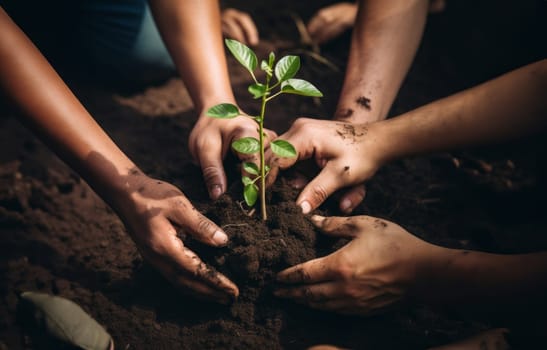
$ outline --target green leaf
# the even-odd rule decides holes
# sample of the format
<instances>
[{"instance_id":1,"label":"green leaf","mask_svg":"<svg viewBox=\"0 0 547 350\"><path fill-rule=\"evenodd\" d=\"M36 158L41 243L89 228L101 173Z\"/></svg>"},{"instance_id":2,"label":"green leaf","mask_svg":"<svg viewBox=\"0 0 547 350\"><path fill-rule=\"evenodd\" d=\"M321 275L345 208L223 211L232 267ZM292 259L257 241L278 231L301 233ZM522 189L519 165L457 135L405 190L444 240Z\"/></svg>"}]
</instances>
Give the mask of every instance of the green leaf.
<instances>
[{"instance_id":1,"label":"green leaf","mask_svg":"<svg viewBox=\"0 0 547 350\"><path fill-rule=\"evenodd\" d=\"M265 173L268 173L270 171L271 167L270 166L266 164L265 167Z\"/></svg>"},{"instance_id":2,"label":"green leaf","mask_svg":"<svg viewBox=\"0 0 547 350\"><path fill-rule=\"evenodd\" d=\"M230 39L225 39L225 43L228 48L233 55L239 62L241 64L248 70L252 73L256 67L258 62L257 56L250 48L236 40Z\"/></svg>"},{"instance_id":3,"label":"green leaf","mask_svg":"<svg viewBox=\"0 0 547 350\"><path fill-rule=\"evenodd\" d=\"M242 182L244 186L245 184L245 186L253 183L253 181L250 177L246 176L242 176Z\"/></svg>"},{"instance_id":4,"label":"green leaf","mask_svg":"<svg viewBox=\"0 0 547 350\"><path fill-rule=\"evenodd\" d=\"M275 67L275 74L278 80L278 81L282 82L292 78L298 71L300 67L300 59L298 56L294 56L290 55L291 56L286 56L282 58L278 62Z\"/></svg>"},{"instance_id":5,"label":"green leaf","mask_svg":"<svg viewBox=\"0 0 547 350\"><path fill-rule=\"evenodd\" d=\"M109 349L111 346L112 339L105 329L79 306L70 300L57 296L35 292L23 292L21 295L22 315L26 320L31 321L38 331L45 334L54 339L60 344L70 345L70 348L87 349Z\"/></svg>"},{"instance_id":6,"label":"green leaf","mask_svg":"<svg viewBox=\"0 0 547 350\"><path fill-rule=\"evenodd\" d=\"M208 109L206 113L209 116L215 118L221 118L225 119L230 118L234 118L241 114L240 113L237 106L234 105L229 103L223 103L214 106Z\"/></svg>"},{"instance_id":7,"label":"green leaf","mask_svg":"<svg viewBox=\"0 0 547 350\"><path fill-rule=\"evenodd\" d=\"M269 54L268 63L269 67L272 68L275 61L275 56L274 52L270 52Z\"/></svg>"},{"instance_id":8,"label":"green leaf","mask_svg":"<svg viewBox=\"0 0 547 350\"><path fill-rule=\"evenodd\" d=\"M258 187L254 184L249 184L244 186L244 197L246 204L250 207L252 207L256 202L258 195Z\"/></svg>"},{"instance_id":9,"label":"green leaf","mask_svg":"<svg viewBox=\"0 0 547 350\"><path fill-rule=\"evenodd\" d=\"M252 154L256 153L260 150L260 146L259 142L256 138L252 137L244 137L233 142L232 144L232 148L238 152L240 153L247 154Z\"/></svg>"},{"instance_id":10,"label":"green leaf","mask_svg":"<svg viewBox=\"0 0 547 350\"><path fill-rule=\"evenodd\" d=\"M259 173L259 168L255 163L249 162L244 162L243 165L243 170L250 174L254 175L258 175Z\"/></svg>"},{"instance_id":11,"label":"green leaf","mask_svg":"<svg viewBox=\"0 0 547 350\"><path fill-rule=\"evenodd\" d=\"M262 97L266 92L266 86L263 84L259 83L257 84L253 84L248 87L248 91L252 94L255 99Z\"/></svg>"},{"instance_id":12,"label":"green leaf","mask_svg":"<svg viewBox=\"0 0 547 350\"><path fill-rule=\"evenodd\" d=\"M283 140L275 140L270 143L270 147L272 151L272 152L281 157L285 157L289 158L294 157L298 154L297 153L293 145L287 141Z\"/></svg>"},{"instance_id":13,"label":"green leaf","mask_svg":"<svg viewBox=\"0 0 547 350\"><path fill-rule=\"evenodd\" d=\"M261 69L266 72L266 74L270 77L271 77L273 73L272 69L265 60L262 60L261 63Z\"/></svg>"},{"instance_id":14,"label":"green leaf","mask_svg":"<svg viewBox=\"0 0 547 350\"><path fill-rule=\"evenodd\" d=\"M306 80L298 79L291 79L284 81L281 85L281 91L285 93L297 94L299 95L315 97L322 97L323 95L318 89Z\"/></svg>"}]
</instances>

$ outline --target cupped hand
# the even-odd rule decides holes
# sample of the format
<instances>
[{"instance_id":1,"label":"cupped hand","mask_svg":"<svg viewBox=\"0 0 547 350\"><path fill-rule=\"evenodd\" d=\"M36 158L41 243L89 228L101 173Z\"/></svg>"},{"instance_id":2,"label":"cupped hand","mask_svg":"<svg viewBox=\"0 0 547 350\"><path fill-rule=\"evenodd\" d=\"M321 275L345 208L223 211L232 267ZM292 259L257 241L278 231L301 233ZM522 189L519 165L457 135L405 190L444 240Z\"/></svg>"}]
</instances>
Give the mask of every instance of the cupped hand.
<instances>
[{"instance_id":1,"label":"cupped hand","mask_svg":"<svg viewBox=\"0 0 547 350\"><path fill-rule=\"evenodd\" d=\"M191 133L189 139L189 149L195 161L200 165L209 194L212 199L216 199L226 191L227 185L227 180L223 165L223 160L231 146L232 142L244 137L253 137L258 138L258 126L256 122L249 118L243 115L232 119L217 119L202 115L198 120ZM236 153L240 160L258 164L258 154L252 155ZM276 136L275 132L265 129L265 148Z\"/></svg>"},{"instance_id":2,"label":"cupped hand","mask_svg":"<svg viewBox=\"0 0 547 350\"><path fill-rule=\"evenodd\" d=\"M300 118L295 121L290 129L278 138L290 142L296 149L299 157L289 158L279 158L271 152L267 152L267 161L272 168L268 182L273 182L279 170L291 167L298 161L313 158L321 170L318 175L305 186L296 201L305 215L315 209L337 190L346 187L360 185L366 180L373 176L380 166L380 162L376 148L377 139L372 131L373 124L353 124L333 121ZM351 192L342 198L355 201L349 207L354 208L364 197L364 188L359 192Z\"/></svg>"},{"instance_id":3,"label":"cupped hand","mask_svg":"<svg viewBox=\"0 0 547 350\"><path fill-rule=\"evenodd\" d=\"M307 29L310 36L314 42L321 44L329 41L335 38L353 26L355 22L358 7L356 3L348 2L340 2L320 9L317 13L312 16L307 25Z\"/></svg>"},{"instance_id":4,"label":"cupped hand","mask_svg":"<svg viewBox=\"0 0 547 350\"><path fill-rule=\"evenodd\" d=\"M312 222L325 233L334 236L352 239L351 241L337 251L325 257L312 260L281 271L276 278L282 286L274 291L275 296L287 298L314 308L345 314L370 315L384 311L404 300L420 280L436 247L412 235L400 226L382 219L366 216L344 217L322 217L316 215L312 217Z\"/></svg>"},{"instance_id":5,"label":"cupped hand","mask_svg":"<svg viewBox=\"0 0 547 350\"><path fill-rule=\"evenodd\" d=\"M223 36L237 40L246 45L254 46L259 43L259 35L255 24L249 14L233 8L228 8L223 10L221 16Z\"/></svg>"},{"instance_id":6,"label":"cupped hand","mask_svg":"<svg viewBox=\"0 0 547 350\"><path fill-rule=\"evenodd\" d=\"M141 173L136 173L128 177L126 195L120 196L113 206L120 216L128 231L144 258L171 282L182 289L200 298L222 303L228 303L236 298L239 293L237 286L226 277L205 264L194 252L187 248L179 236L189 235L207 245L219 247L226 245L228 241L226 233L210 220L200 213L189 201L179 189L168 183L149 178Z\"/></svg>"}]
</instances>

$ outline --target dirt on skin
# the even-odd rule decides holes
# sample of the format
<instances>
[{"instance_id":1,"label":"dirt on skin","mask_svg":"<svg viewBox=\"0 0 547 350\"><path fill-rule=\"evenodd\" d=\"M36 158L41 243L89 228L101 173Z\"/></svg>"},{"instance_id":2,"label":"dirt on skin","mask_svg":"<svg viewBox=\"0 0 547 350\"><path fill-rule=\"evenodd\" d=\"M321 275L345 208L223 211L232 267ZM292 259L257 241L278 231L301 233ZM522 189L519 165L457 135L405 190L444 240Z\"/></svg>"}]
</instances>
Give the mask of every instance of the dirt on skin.
<instances>
[{"instance_id":1,"label":"dirt on skin","mask_svg":"<svg viewBox=\"0 0 547 350\"><path fill-rule=\"evenodd\" d=\"M198 209L230 233L230 246L214 250L186 237L185 242L212 266L229 276L240 286L241 297L229 307L205 303L182 294L143 261L119 219L89 187L17 122L18 115L0 106L0 349L39 349L48 347L32 339L17 317L18 293L29 289L67 297L80 305L108 330L120 349L301 349L321 343L355 349L422 349L456 341L493 327L511 328L513 344L527 344L519 348L538 348L545 329L531 308L506 318L497 317L504 309L478 315L460 312L461 305L452 305L445 311L421 305L408 304L382 315L366 318L343 316L316 311L272 296L275 275L280 269L326 254L345 244L318 234L294 204L297 194L283 176L269 194L268 222L247 216L240 206L241 188L236 162L226 161L231 189L216 202L209 201L199 168L194 165L188 151L187 139L196 117L178 79L152 86L130 86L128 90L89 82L85 77L64 74L74 90L100 124L145 173L178 186ZM547 249L545 210L545 138L539 137L508 145L407 159L391 163L380 170L367 185L367 197L356 213L378 216L396 222L420 238L443 246L500 253L521 253ZM543 57L536 3L449 1L446 13L430 16L422 46L390 114L399 114ZM347 35L323 47L322 54L341 69L335 71L302 53L302 69L298 76L312 82L326 95L320 100L284 95L271 103L266 126L282 133L296 116L328 117L333 113L342 81L349 40ZM260 58L275 49L277 56L301 49L291 18L282 9L294 10L306 20L323 2L264 2L234 1L234 6L254 12L264 40L257 50ZM235 91L243 111L257 113L257 103L247 95L248 74L231 58L229 64ZM320 209L322 214L339 215L335 197ZM344 137L355 137L355 130L342 133Z\"/></svg>"}]
</instances>

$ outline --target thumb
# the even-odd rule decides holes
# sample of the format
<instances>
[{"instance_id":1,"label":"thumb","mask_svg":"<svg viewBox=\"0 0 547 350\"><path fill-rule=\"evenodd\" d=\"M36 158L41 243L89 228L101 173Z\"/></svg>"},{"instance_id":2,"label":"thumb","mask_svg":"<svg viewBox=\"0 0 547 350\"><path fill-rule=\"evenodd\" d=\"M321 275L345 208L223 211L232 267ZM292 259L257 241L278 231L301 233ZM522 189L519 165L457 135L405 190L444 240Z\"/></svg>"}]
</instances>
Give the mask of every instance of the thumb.
<instances>
[{"instance_id":1,"label":"thumb","mask_svg":"<svg viewBox=\"0 0 547 350\"><path fill-rule=\"evenodd\" d=\"M227 181L223 166L220 147L212 146L208 148L200 150L199 157L200 164L208 192L211 199L218 199L223 194L226 189L226 185Z\"/></svg>"},{"instance_id":2,"label":"thumb","mask_svg":"<svg viewBox=\"0 0 547 350\"><path fill-rule=\"evenodd\" d=\"M301 207L304 214L307 214L318 207L332 194L341 187L342 187L338 180L339 176L335 172L332 163L328 163L325 167L303 190L297 199L296 203Z\"/></svg>"}]
</instances>

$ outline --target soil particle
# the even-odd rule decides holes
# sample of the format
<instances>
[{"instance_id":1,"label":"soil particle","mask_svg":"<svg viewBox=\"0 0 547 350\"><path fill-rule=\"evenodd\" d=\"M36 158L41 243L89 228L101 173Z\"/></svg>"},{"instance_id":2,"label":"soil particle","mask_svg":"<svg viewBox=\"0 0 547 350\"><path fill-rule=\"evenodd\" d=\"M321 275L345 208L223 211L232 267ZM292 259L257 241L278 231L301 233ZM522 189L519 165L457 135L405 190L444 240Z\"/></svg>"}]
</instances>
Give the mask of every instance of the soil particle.
<instances>
[{"instance_id":1,"label":"soil particle","mask_svg":"<svg viewBox=\"0 0 547 350\"><path fill-rule=\"evenodd\" d=\"M371 110L371 100L368 98L364 96L361 96L357 98L355 102L360 106L363 107L368 110Z\"/></svg>"},{"instance_id":2,"label":"soil particle","mask_svg":"<svg viewBox=\"0 0 547 350\"><path fill-rule=\"evenodd\" d=\"M353 115L354 111L353 109L349 108L345 109L344 109L339 113L338 114L337 112L336 119L347 119L351 117Z\"/></svg>"}]
</instances>

